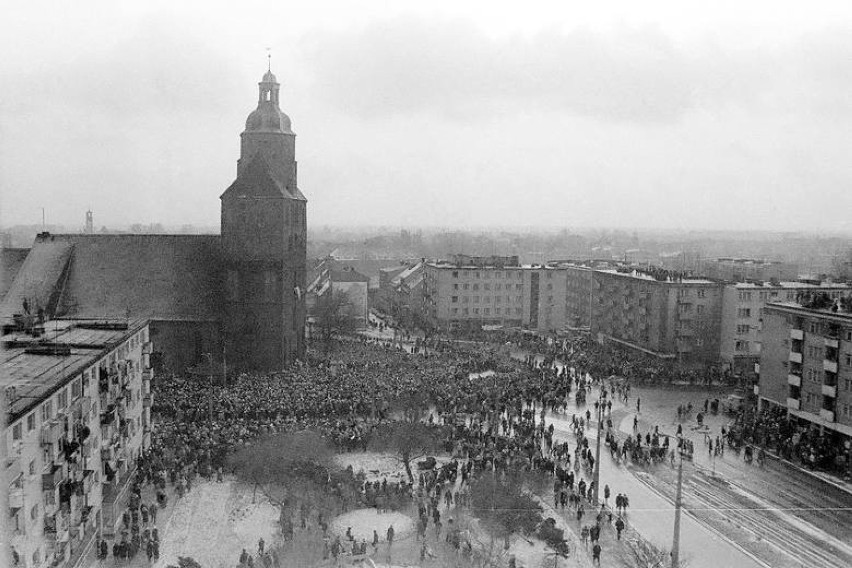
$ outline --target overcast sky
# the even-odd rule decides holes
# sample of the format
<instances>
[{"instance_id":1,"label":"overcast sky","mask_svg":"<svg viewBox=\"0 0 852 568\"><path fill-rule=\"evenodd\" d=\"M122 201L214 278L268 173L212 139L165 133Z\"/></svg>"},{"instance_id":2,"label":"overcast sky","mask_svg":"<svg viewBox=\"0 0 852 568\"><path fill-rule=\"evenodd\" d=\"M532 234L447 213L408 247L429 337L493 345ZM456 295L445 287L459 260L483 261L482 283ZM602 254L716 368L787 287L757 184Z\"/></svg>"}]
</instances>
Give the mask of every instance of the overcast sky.
<instances>
[{"instance_id":1,"label":"overcast sky","mask_svg":"<svg viewBox=\"0 0 852 568\"><path fill-rule=\"evenodd\" d=\"M245 117L256 106L257 84L266 67L266 47L272 48L272 67L282 84L282 108L294 121L301 188L309 200L309 225L580 226L848 231L852 225L852 2L715 1L509 2L452 0L363 2L353 0L297 2L110 2L17 2L5 6L0 32L0 172L2 225L39 223L45 206L48 222L82 226L86 208L92 207L97 226L137 223L219 225L219 195L233 181Z\"/></svg>"}]
</instances>

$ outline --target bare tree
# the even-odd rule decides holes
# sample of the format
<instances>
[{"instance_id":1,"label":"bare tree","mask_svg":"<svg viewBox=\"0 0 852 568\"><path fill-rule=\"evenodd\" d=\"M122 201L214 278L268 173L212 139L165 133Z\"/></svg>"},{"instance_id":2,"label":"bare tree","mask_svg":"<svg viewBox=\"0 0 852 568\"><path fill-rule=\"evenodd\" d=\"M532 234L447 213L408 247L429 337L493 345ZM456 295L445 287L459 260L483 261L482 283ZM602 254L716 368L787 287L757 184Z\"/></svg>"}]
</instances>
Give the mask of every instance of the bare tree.
<instances>
[{"instance_id":1,"label":"bare tree","mask_svg":"<svg viewBox=\"0 0 852 568\"><path fill-rule=\"evenodd\" d=\"M374 429L370 438L370 445L375 451L390 452L404 467L410 483L414 483L414 478L411 468L412 462L427 456L440 448L441 428L422 422L404 420L381 424Z\"/></svg>"},{"instance_id":2,"label":"bare tree","mask_svg":"<svg viewBox=\"0 0 852 568\"><path fill-rule=\"evenodd\" d=\"M260 490L271 502L282 510L296 502L308 503L313 506L327 493L326 488L331 477L334 452L320 435L312 431L305 431L265 437L233 454L229 459L232 467L239 478L253 485L255 490Z\"/></svg>"},{"instance_id":3,"label":"bare tree","mask_svg":"<svg viewBox=\"0 0 852 568\"><path fill-rule=\"evenodd\" d=\"M322 340L329 341L334 335L354 331L357 326L356 321L357 317L355 306L347 292L330 290L318 297L314 311L317 324Z\"/></svg>"},{"instance_id":4,"label":"bare tree","mask_svg":"<svg viewBox=\"0 0 852 568\"><path fill-rule=\"evenodd\" d=\"M627 568L669 568L672 564L671 553L654 545L645 539L639 538L629 538L623 540L624 544L620 557L623 566ZM682 560L677 568L686 568L687 564Z\"/></svg>"},{"instance_id":5,"label":"bare tree","mask_svg":"<svg viewBox=\"0 0 852 568\"><path fill-rule=\"evenodd\" d=\"M506 541L514 534L530 535L535 532L541 521L541 507L524 490L522 477L509 475L503 480L494 475L483 474L471 483L471 501L473 515L480 519L484 526L489 532Z\"/></svg>"}]
</instances>

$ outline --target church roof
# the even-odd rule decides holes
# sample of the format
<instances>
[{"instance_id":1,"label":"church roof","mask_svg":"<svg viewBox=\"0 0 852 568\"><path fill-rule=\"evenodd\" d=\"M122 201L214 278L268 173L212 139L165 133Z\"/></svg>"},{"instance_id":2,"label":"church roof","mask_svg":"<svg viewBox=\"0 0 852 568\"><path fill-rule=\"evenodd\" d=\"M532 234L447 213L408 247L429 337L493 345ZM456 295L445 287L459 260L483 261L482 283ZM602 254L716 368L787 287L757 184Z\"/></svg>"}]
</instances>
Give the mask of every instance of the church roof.
<instances>
[{"instance_id":1,"label":"church roof","mask_svg":"<svg viewBox=\"0 0 852 568\"><path fill-rule=\"evenodd\" d=\"M0 250L0 300L1 302L10 288L17 274L29 254L29 249L19 248L4 248Z\"/></svg>"},{"instance_id":2,"label":"church roof","mask_svg":"<svg viewBox=\"0 0 852 568\"><path fill-rule=\"evenodd\" d=\"M58 242L48 239L39 242L41 236L35 241L40 244L30 250L0 304L0 317L10 318L15 314L23 314L25 299L29 307L29 313L35 315L39 307L51 313L58 301L63 278L66 274L73 246L66 242Z\"/></svg>"},{"instance_id":3,"label":"church roof","mask_svg":"<svg viewBox=\"0 0 852 568\"><path fill-rule=\"evenodd\" d=\"M37 298L42 303L56 289L55 315L82 318L125 318L130 311L131 316L163 320L208 321L218 319L221 301L222 273L218 235L40 235L36 240L10 291L3 303L3 316L21 312L22 297Z\"/></svg>"},{"instance_id":4,"label":"church roof","mask_svg":"<svg viewBox=\"0 0 852 568\"><path fill-rule=\"evenodd\" d=\"M279 197L305 201L307 200L298 188L284 188L272 175L271 167L259 151L251 158L247 167L238 175L236 179L225 191L219 199L244 197L271 198Z\"/></svg>"}]
</instances>

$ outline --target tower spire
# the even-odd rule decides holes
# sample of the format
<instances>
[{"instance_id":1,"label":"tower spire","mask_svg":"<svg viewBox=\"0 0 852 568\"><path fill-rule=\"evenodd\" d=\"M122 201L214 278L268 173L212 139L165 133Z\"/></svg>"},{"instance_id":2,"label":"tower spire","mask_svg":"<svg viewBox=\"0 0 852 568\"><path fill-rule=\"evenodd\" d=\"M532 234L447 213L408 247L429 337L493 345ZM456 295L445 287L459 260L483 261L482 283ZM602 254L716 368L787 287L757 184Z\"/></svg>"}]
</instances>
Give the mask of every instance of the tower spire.
<instances>
[{"instance_id":1,"label":"tower spire","mask_svg":"<svg viewBox=\"0 0 852 568\"><path fill-rule=\"evenodd\" d=\"M268 66L268 71L271 72L271 48L267 47L266 50L267 50Z\"/></svg>"}]
</instances>

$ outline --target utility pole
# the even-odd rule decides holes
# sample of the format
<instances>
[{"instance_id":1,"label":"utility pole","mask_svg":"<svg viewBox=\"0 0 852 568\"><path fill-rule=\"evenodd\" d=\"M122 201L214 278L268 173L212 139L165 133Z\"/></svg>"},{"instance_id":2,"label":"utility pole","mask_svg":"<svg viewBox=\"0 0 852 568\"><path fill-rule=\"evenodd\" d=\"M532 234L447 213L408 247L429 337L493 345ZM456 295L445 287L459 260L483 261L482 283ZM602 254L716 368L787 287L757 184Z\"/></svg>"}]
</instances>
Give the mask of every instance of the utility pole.
<instances>
[{"instance_id":1,"label":"utility pole","mask_svg":"<svg viewBox=\"0 0 852 568\"><path fill-rule=\"evenodd\" d=\"M603 405L603 398L599 396L597 412L597 437L595 461L594 480L595 487L594 494L594 499L596 507L599 503L600 479L600 462L601 440L602 413Z\"/></svg>"},{"instance_id":2,"label":"utility pole","mask_svg":"<svg viewBox=\"0 0 852 568\"><path fill-rule=\"evenodd\" d=\"M684 438L679 438L679 450L680 456L675 504L675 512L673 540L671 556L672 560L672 568L679 568L679 551L680 529L680 523L682 503L682 486L684 441Z\"/></svg>"}]
</instances>

